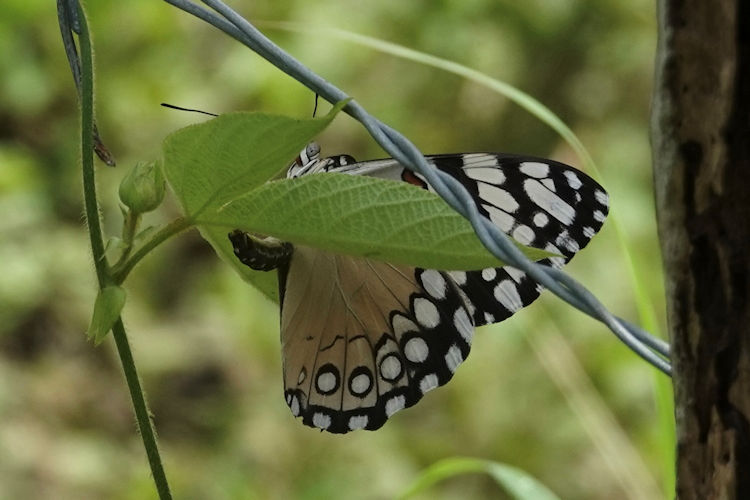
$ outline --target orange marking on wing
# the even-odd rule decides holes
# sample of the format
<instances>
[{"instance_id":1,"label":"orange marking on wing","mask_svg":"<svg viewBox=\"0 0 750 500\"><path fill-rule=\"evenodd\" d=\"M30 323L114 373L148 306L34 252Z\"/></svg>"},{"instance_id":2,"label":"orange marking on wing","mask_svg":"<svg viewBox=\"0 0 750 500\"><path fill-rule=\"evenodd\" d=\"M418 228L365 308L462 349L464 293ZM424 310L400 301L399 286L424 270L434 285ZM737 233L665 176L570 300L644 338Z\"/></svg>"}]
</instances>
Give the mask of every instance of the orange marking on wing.
<instances>
[{"instance_id":1,"label":"orange marking on wing","mask_svg":"<svg viewBox=\"0 0 750 500\"><path fill-rule=\"evenodd\" d=\"M421 188L426 189L427 187L426 183L418 177L411 171L407 169L404 169L402 175L402 180L409 183L417 186Z\"/></svg>"}]
</instances>

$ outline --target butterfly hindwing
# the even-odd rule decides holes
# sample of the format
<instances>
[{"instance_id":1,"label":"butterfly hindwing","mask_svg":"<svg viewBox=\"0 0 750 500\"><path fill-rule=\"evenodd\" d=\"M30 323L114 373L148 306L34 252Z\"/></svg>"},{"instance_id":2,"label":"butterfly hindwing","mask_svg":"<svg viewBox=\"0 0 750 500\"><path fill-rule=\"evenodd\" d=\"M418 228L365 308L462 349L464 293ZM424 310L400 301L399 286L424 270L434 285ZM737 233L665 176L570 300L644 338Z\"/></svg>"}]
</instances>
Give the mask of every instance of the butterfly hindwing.
<instances>
[{"instance_id":1,"label":"butterfly hindwing","mask_svg":"<svg viewBox=\"0 0 750 500\"><path fill-rule=\"evenodd\" d=\"M468 355L474 327L462 293L444 272L417 270L359 258L334 255L298 246L289 264L281 320L282 352L286 401L295 416L300 416L305 424L336 433L342 433L361 428L376 430L395 412L413 405L428 391L449 381L456 368Z\"/></svg>"}]
</instances>

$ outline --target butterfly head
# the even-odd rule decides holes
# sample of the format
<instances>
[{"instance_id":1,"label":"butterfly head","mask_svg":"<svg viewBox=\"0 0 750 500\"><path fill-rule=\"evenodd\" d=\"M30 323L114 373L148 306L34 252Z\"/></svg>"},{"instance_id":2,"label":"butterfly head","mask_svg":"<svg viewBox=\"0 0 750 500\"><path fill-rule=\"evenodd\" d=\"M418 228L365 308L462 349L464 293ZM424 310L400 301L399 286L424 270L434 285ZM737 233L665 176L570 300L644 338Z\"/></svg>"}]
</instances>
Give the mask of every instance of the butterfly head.
<instances>
[{"instance_id":1,"label":"butterfly head","mask_svg":"<svg viewBox=\"0 0 750 500\"><path fill-rule=\"evenodd\" d=\"M321 158L320 151L320 146L315 142L310 142L300 153L293 163L290 166L287 172L287 178L292 179L311 174L316 173L333 171L338 168L356 163L355 159L348 155L342 155L326 158Z\"/></svg>"}]
</instances>

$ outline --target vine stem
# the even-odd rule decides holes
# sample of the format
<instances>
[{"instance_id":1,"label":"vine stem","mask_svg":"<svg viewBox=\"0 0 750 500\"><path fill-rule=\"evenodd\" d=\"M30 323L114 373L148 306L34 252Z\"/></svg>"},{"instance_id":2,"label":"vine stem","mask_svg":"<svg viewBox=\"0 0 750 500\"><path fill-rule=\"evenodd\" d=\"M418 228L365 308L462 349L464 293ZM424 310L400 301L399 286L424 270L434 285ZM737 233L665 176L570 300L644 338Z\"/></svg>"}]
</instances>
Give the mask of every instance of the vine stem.
<instances>
[{"instance_id":1,"label":"vine stem","mask_svg":"<svg viewBox=\"0 0 750 500\"><path fill-rule=\"evenodd\" d=\"M99 288L103 288L112 282L105 253L100 222L100 215L96 193L95 175L93 159L93 68L91 43L86 19L82 7L78 4L80 31L79 35L81 58L81 150L85 212ZM139 431L142 438L157 491L161 500L168 500L172 498L159 453L144 394L142 390L122 319L118 317L112 329L115 342L131 397Z\"/></svg>"},{"instance_id":2,"label":"vine stem","mask_svg":"<svg viewBox=\"0 0 750 500\"><path fill-rule=\"evenodd\" d=\"M136 232L142 217L141 214L133 212L134 211L128 209L124 219L122 237L125 247L122 253L121 260L127 259L132 249L134 243Z\"/></svg>"},{"instance_id":3,"label":"vine stem","mask_svg":"<svg viewBox=\"0 0 750 500\"><path fill-rule=\"evenodd\" d=\"M145 243L128 259L119 263L113 267L111 275L114 282L118 284L122 283L130 272L140 260L156 247L171 237L189 228L194 224L191 219L181 217L174 220L162 228Z\"/></svg>"}]
</instances>

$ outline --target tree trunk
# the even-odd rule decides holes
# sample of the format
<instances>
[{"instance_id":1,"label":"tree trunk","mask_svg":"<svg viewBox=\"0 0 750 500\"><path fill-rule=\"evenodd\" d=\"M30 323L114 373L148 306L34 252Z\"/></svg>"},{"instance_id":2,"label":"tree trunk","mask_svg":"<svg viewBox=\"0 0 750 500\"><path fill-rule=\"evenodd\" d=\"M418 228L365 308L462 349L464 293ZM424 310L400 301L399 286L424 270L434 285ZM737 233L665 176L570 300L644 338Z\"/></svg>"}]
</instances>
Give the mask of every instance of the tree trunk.
<instances>
[{"instance_id":1,"label":"tree trunk","mask_svg":"<svg viewBox=\"0 0 750 500\"><path fill-rule=\"evenodd\" d=\"M681 499L750 499L750 0L659 0L659 39L652 118L652 139L658 223L667 283L668 320L671 334L677 432L677 497Z\"/></svg>"}]
</instances>

